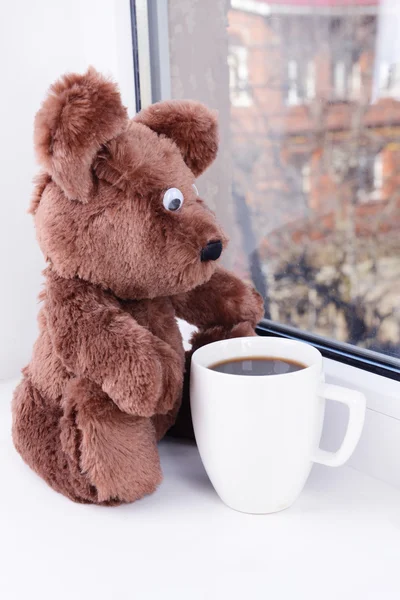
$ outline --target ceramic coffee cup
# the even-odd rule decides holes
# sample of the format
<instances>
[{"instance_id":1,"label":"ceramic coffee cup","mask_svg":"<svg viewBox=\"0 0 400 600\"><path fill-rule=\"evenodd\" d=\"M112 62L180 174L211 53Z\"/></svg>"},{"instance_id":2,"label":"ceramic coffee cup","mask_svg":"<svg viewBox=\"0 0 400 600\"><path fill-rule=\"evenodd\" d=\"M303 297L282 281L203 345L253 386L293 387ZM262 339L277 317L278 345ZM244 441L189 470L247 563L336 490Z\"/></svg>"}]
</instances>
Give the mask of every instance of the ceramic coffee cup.
<instances>
[{"instance_id":1,"label":"ceramic coffee cup","mask_svg":"<svg viewBox=\"0 0 400 600\"><path fill-rule=\"evenodd\" d=\"M316 348L302 342L270 337L250 337L219 341L200 348L192 356L190 391L192 418L197 445L206 471L220 499L231 508L248 513L270 513L288 508L297 499L305 484L314 462L334 467L344 464L354 451L362 431L366 407L365 397L360 392L324 383L322 356ZM223 360L271 356L302 363L306 367L292 373L256 376L234 375L215 371L209 368ZM324 418L325 398L347 404L349 411L348 426L341 446L337 452L328 452L319 448Z\"/></svg>"}]
</instances>

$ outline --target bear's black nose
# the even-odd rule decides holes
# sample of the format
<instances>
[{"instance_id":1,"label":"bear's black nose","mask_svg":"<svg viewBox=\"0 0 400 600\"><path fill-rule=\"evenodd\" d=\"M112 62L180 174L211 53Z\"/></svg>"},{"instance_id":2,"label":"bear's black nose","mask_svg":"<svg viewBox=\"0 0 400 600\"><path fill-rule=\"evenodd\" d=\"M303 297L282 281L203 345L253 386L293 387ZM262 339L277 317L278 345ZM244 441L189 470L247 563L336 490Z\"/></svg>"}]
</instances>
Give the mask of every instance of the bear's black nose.
<instances>
[{"instance_id":1,"label":"bear's black nose","mask_svg":"<svg viewBox=\"0 0 400 600\"><path fill-rule=\"evenodd\" d=\"M213 261L217 260L220 256L222 252L222 242L219 240L215 241L210 241L201 251L201 262L212 260Z\"/></svg>"}]
</instances>

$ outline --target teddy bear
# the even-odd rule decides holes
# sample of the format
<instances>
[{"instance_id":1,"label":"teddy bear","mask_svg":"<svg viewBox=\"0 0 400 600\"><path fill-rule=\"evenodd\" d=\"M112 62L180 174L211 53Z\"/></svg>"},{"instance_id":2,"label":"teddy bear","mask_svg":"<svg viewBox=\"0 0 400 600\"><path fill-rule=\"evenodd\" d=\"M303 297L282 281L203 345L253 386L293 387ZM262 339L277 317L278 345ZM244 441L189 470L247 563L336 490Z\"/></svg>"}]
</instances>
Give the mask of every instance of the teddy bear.
<instances>
[{"instance_id":1,"label":"teddy bear","mask_svg":"<svg viewBox=\"0 0 400 600\"><path fill-rule=\"evenodd\" d=\"M35 118L34 135L35 152L42 170L37 179L30 210L34 217L38 242L47 262L39 316L39 336L12 401L14 445L27 464L53 488L75 502L111 505L133 502L154 491L162 479L157 443L176 421L181 402L185 375L185 355L177 318L184 319L198 328L192 339L193 349L215 340L238 336L254 335L254 327L263 314L262 300L256 291L217 264L228 241L212 212L198 194L194 181L215 159L218 147L217 115L196 101L163 101L150 106L129 120L116 84L91 68L84 74L67 74L54 83Z\"/></svg>"}]
</instances>

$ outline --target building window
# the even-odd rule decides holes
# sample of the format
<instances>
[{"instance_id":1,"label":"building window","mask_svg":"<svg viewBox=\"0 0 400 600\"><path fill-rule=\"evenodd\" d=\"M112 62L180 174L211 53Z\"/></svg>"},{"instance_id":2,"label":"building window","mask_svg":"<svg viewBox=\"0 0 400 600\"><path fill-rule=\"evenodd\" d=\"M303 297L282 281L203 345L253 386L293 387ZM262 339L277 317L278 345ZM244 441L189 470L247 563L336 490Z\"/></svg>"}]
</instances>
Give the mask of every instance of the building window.
<instances>
[{"instance_id":1,"label":"building window","mask_svg":"<svg viewBox=\"0 0 400 600\"><path fill-rule=\"evenodd\" d=\"M382 153L379 153L375 156L374 161L374 190L380 194L383 186L383 162Z\"/></svg>"},{"instance_id":2,"label":"building window","mask_svg":"<svg viewBox=\"0 0 400 600\"><path fill-rule=\"evenodd\" d=\"M351 74L350 97L355 100L359 99L361 91L362 84L362 80L360 62L353 63Z\"/></svg>"},{"instance_id":3,"label":"building window","mask_svg":"<svg viewBox=\"0 0 400 600\"><path fill-rule=\"evenodd\" d=\"M359 99L361 88L361 70L359 62L355 62L351 64L342 59L334 60L332 67L332 100L340 101L355 100Z\"/></svg>"},{"instance_id":4,"label":"building window","mask_svg":"<svg viewBox=\"0 0 400 600\"><path fill-rule=\"evenodd\" d=\"M314 61L310 60L302 62L293 58L287 61L287 80L286 103L289 106L294 106L305 103L311 100L315 97L315 65Z\"/></svg>"},{"instance_id":5,"label":"building window","mask_svg":"<svg viewBox=\"0 0 400 600\"><path fill-rule=\"evenodd\" d=\"M309 194L311 189L311 170L310 163L305 161L301 168L301 172L302 190L304 194Z\"/></svg>"},{"instance_id":6,"label":"building window","mask_svg":"<svg viewBox=\"0 0 400 600\"><path fill-rule=\"evenodd\" d=\"M228 61L229 69L229 76L230 98L232 105L238 107L249 107L252 103L252 99L249 90L248 50L245 46L237 45L233 45L229 47Z\"/></svg>"},{"instance_id":7,"label":"building window","mask_svg":"<svg viewBox=\"0 0 400 600\"><path fill-rule=\"evenodd\" d=\"M359 158L358 177L358 191L357 196L359 201L363 203L373 201L379 200L382 198L383 176L383 166L382 153L361 153Z\"/></svg>"},{"instance_id":8,"label":"building window","mask_svg":"<svg viewBox=\"0 0 400 600\"><path fill-rule=\"evenodd\" d=\"M335 97L339 98L343 98L347 95L346 74L345 63L341 60L334 63L333 72L333 85L334 93Z\"/></svg>"},{"instance_id":9,"label":"building window","mask_svg":"<svg viewBox=\"0 0 400 600\"><path fill-rule=\"evenodd\" d=\"M298 152L300 153L294 153L290 158L288 163L289 175L289 180L291 183L291 188L295 194L299 193L307 197L311 190L311 168L310 157L308 153Z\"/></svg>"},{"instance_id":10,"label":"building window","mask_svg":"<svg viewBox=\"0 0 400 600\"><path fill-rule=\"evenodd\" d=\"M400 63L394 63L390 64L389 62L382 61L379 66L379 97L391 97L395 99L400 99Z\"/></svg>"}]
</instances>

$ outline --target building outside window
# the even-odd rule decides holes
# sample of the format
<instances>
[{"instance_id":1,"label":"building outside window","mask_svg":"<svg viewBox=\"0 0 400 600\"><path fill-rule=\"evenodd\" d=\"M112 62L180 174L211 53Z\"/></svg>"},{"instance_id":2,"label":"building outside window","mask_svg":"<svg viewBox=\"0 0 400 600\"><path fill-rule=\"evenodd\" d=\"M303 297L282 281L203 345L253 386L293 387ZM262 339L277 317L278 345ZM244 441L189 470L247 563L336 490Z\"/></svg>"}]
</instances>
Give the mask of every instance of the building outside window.
<instances>
[{"instance_id":1,"label":"building outside window","mask_svg":"<svg viewBox=\"0 0 400 600\"><path fill-rule=\"evenodd\" d=\"M221 132L220 166L206 174L199 186L235 242L225 258L227 264L244 279L251 280L264 296L266 316L279 324L394 357L400 356L400 103L396 53L398 33L383 9L390 0L231 0L230 5L222 0L207 0L191 8L189 17L178 3L170 2L171 98L196 97L219 109ZM204 26L204 14L213 14ZM187 32L180 25L188 20ZM202 43L207 32L207 44Z\"/></svg>"}]
</instances>

